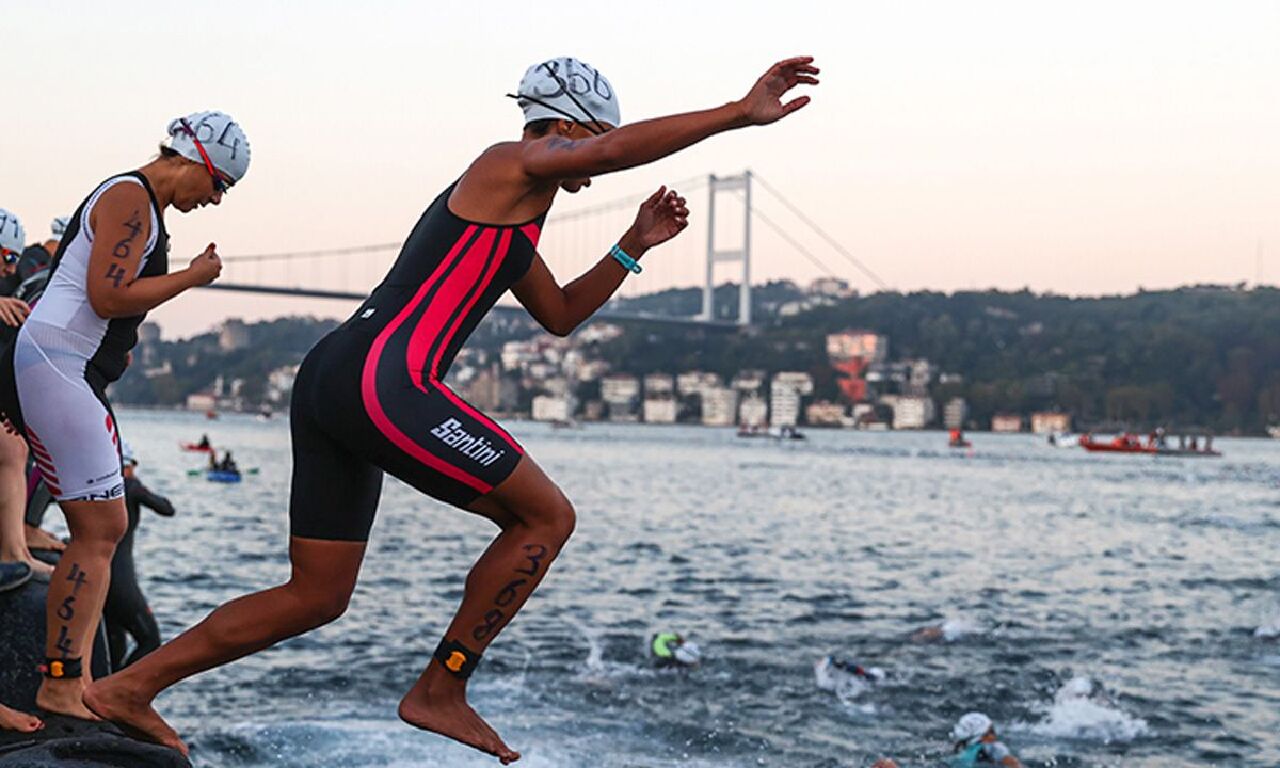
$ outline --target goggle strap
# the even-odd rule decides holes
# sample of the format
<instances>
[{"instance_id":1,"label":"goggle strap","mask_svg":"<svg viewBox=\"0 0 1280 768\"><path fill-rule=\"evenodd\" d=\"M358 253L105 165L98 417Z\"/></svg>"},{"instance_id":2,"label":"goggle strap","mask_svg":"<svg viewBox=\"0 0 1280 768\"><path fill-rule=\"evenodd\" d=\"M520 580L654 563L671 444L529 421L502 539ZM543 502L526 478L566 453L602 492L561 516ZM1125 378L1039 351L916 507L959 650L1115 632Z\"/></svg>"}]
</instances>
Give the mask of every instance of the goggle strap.
<instances>
[{"instance_id":1,"label":"goggle strap","mask_svg":"<svg viewBox=\"0 0 1280 768\"><path fill-rule=\"evenodd\" d=\"M602 132L592 127L573 114L556 106L538 98L523 94L506 94L506 97L518 100L523 99L530 101L559 114L576 124L581 125L594 135L601 135ZM593 122L599 122L586 109L582 110L591 118Z\"/></svg>"}]
</instances>

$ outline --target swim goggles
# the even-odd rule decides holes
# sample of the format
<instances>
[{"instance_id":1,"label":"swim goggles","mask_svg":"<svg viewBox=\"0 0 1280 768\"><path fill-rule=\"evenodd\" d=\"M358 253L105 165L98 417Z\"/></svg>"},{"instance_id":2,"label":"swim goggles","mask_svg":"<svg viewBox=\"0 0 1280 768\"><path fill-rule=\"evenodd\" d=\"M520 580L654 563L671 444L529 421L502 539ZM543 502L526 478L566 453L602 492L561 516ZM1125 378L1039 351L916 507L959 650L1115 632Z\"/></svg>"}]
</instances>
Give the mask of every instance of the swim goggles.
<instances>
[{"instance_id":1,"label":"swim goggles","mask_svg":"<svg viewBox=\"0 0 1280 768\"><path fill-rule=\"evenodd\" d=\"M234 186L234 182L228 183L223 176L213 165L203 145L198 138L195 131L186 119L182 118L180 122L182 129L190 136L208 171L213 180L213 186L217 193L224 194L230 187Z\"/></svg>"}]
</instances>

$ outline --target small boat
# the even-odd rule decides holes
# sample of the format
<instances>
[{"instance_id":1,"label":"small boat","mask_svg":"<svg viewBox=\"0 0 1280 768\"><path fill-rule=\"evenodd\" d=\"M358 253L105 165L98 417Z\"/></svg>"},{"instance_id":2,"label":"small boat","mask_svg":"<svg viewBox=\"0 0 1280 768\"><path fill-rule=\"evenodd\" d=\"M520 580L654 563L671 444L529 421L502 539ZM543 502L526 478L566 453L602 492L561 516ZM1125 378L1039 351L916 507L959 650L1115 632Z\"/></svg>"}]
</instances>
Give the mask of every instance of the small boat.
<instances>
[{"instance_id":1,"label":"small boat","mask_svg":"<svg viewBox=\"0 0 1280 768\"><path fill-rule=\"evenodd\" d=\"M1061 448L1074 448L1080 446L1081 436L1068 433L1049 433L1047 440L1047 444L1052 447Z\"/></svg>"},{"instance_id":2,"label":"small boat","mask_svg":"<svg viewBox=\"0 0 1280 768\"><path fill-rule=\"evenodd\" d=\"M180 449L187 452L196 452L209 453L213 451L212 445L202 445L198 443L180 443Z\"/></svg>"},{"instance_id":3,"label":"small boat","mask_svg":"<svg viewBox=\"0 0 1280 768\"><path fill-rule=\"evenodd\" d=\"M1222 453L1212 448L1212 437L1206 438L1203 446L1193 437L1189 444L1183 437L1177 446L1170 445L1166 438L1152 439L1144 443L1136 435L1125 433L1114 438L1109 442L1097 442L1089 435L1082 435L1079 439L1079 445L1089 452L1139 454L1176 457L1220 457Z\"/></svg>"},{"instance_id":4,"label":"small boat","mask_svg":"<svg viewBox=\"0 0 1280 768\"><path fill-rule=\"evenodd\" d=\"M1135 434L1122 434L1107 442L1095 441L1091 435L1085 435L1080 438L1079 445L1087 451L1092 452L1113 453L1156 454L1158 449L1151 445L1144 445Z\"/></svg>"},{"instance_id":5,"label":"small boat","mask_svg":"<svg viewBox=\"0 0 1280 768\"><path fill-rule=\"evenodd\" d=\"M965 438L962 431L958 429L952 429L949 434L948 447L953 448L967 448L972 447L972 443Z\"/></svg>"},{"instance_id":6,"label":"small boat","mask_svg":"<svg viewBox=\"0 0 1280 768\"><path fill-rule=\"evenodd\" d=\"M206 411L205 415L207 420L215 420L219 418L219 414L211 409Z\"/></svg>"},{"instance_id":7,"label":"small boat","mask_svg":"<svg viewBox=\"0 0 1280 768\"><path fill-rule=\"evenodd\" d=\"M243 469L239 469L232 471L219 469L199 468L186 470L189 477L204 476L212 482L240 482L244 475L253 476L259 475L260 467L250 467ZM232 480L230 476L235 476Z\"/></svg>"}]
</instances>

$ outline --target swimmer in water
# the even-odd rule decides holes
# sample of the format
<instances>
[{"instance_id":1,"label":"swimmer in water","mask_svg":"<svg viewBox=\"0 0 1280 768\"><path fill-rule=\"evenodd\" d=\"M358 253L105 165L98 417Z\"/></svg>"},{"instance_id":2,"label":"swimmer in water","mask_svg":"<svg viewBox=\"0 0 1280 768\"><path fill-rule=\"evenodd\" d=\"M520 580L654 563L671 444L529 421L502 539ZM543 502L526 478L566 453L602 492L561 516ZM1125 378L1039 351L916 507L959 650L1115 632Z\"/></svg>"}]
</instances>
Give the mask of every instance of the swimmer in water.
<instances>
[{"instance_id":1,"label":"swimmer in water","mask_svg":"<svg viewBox=\"0 0 1280 768\"><path fill-rule=\"evenodd\" d=\"M696 644L688 641L681 634L669 632L663 632L655 635L652 639L650 645L651 654L654 659L656 667L660 669L676 668L681 669L686 669L698 666L701 662L701 652Z\"/></svg>"},{"instance_id":2,"label":"swimmer in water","mask_svg":"<svg viewBox=\"0 0 1280 768\"><path fill-rule=\"evenodd\" d=\"M950 765L954 768L969 768L982 765L994 765L1006 768L1022 768L1022 764L997 737L994 724L989 717L980 713L973 712L963 715L953 728L951 736L955 743L954 748L955 755L951 758Z\"/></svg>"},{"instance_id":3,"label":"swimmer in water","mask_svg":"<svg viewBox=\"0 0 1280 768\"><path fill-rule=\"evenodd\" d=\"M687 227L688 208L679 193L662 186L640 205L633 223L586 273L560 286L536 249L544 220L558 193L575 193L589 186L593 177L652 163L722 132L776 122L806 106L809 96L789 97L795 87L819 82L812 57L797 57L770 66L744 97L717 107L622 125L616 91L600 71L574 58L551 59L529 67L513 97L525 114L520 137L487 148L431 203L410 234L389 274L352 316L310 350L297 375L291 405L293 472L290 501L290 579L282 585L234 600L133 666L90 687L84 701L99 716L185 752L186 746L150 705L157 694L181 680L248 655L337 619L345 610L354 588L387 472L429 496L492 521L499 531L467 576L462 602L420 678L399 703L400 719L510 762L520 757L467 703L466 685L482 655L538 586L575 527L575 510L565 495L503 427L453 392L444 381L450 364L469 334L508 289L548 331L564 337L591 317L634 272L647 251L676 236Z\"/></svg>"}]
</instances>

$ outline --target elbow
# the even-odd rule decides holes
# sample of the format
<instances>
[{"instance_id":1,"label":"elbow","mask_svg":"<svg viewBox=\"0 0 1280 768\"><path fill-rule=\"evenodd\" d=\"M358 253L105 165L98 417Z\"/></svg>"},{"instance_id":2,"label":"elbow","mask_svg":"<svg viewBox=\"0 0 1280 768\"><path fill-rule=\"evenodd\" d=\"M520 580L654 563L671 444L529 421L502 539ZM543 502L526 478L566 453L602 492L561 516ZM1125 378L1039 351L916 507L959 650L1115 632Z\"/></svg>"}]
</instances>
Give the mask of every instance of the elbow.
<instances>
[{"instance_id":1,"label":"elbow","mask_svg":"<svg viewBox=\"0 0 1280 768\"><path fill-rule=\"evenodd\" d=\"M121 316L119 302L113 300L111 296L97 295L94 292L90 291L88 296L90 305L94 312L100 317L105 319L109 319Z\"/></svg>"},{"instance_id":2,"label":"elbow","mask_svg":"<svg viewBox=\"0 0 1280 768\"><path fill-rule=\"evenodd\" d=\"M578 324L567 320L558 320L547 323L544 323L544 327L548 332L557 337L567 337L573 333L576 329Z\"/></svg>"}]
</instances>

